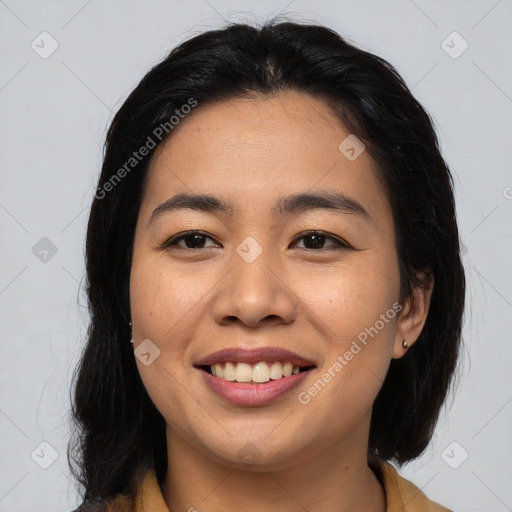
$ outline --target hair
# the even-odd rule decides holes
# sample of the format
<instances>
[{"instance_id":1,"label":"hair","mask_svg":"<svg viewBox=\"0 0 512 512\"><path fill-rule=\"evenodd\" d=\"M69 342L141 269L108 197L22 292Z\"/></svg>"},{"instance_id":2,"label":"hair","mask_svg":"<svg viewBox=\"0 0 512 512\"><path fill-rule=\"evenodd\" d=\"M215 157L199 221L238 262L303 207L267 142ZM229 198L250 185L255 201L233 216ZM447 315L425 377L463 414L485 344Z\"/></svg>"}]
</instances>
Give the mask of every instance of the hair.
<instances>
[{"instance_id":1,"label":"hair","mask_svg":"<svg viewBox=\"0 0 512 512\"><path fill-rule=\"evenodd\" d=\"M120 494L133 494L138 478L153 465L160 481L167 471L165 422L146 391L136 365L131 344L129 283L135 228L154 148L172 134L171 117L196 101L198 106L188 115L196 115L202 107L233 98L271 95L284 91L296 91L324 100L344 126L359 138L374 161L393 214L400 280L400 302L410 299L413 288L422 285L421 275L435 277L428 316L419 338L402 358L391 360L386 378L372 408L368 452L401 465L423 454L433 434L444 401L453 383L460 347L465 294L465 277L460 255L452 176L441 154L432 119L415 98L391 63L349 43L334 31L321 25L269 21L258 27L240 23L199 34L176 47L144 76L113 118L106 136L103 164L88 223L86 245L86 289L91 319L87 333L87 340L73 376L72 407L73 434L68 445L68 460L73 476L80 482L84 504L101 502ZM151 141L154 147L134 162L134 153Z\"/></svg>"}]
</instances>

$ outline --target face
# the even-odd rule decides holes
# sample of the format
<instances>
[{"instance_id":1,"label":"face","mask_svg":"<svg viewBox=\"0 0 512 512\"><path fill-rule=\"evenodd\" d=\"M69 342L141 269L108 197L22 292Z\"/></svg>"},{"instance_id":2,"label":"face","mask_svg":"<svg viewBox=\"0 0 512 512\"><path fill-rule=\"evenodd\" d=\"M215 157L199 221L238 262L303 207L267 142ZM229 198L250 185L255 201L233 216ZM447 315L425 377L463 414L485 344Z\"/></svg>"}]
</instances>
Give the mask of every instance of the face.
<instances>
[{"instance_id":1,"label":"face","mask_svg":"<svg viewBox=\"0 0 512 512\"><path fill-rule=\"evenodd\" d=\"M366 448L371 408L384 379L392 357L399 357L402 335L398 318L399 277L392 214L372 158L351 139L345 140L350 134L323 101L293 91L256 99L234 99L206 107L186 117L154 154L136 228L130 283L130 296L134 348L145 356L135 358L142 380L153 402L166 420L168 442L186 444L217 461L234 467L251 459L259 470L290 466L324 451ZM154 210L178 194L209 195L231 207L222 209L214 202ZM285 200L298 194L321 195L342 199L337 208L312 200ZM222 360L214 376L202 364ZM234 349L217 357L210 355L225 349Z\"/></svg>"}]
</instances>

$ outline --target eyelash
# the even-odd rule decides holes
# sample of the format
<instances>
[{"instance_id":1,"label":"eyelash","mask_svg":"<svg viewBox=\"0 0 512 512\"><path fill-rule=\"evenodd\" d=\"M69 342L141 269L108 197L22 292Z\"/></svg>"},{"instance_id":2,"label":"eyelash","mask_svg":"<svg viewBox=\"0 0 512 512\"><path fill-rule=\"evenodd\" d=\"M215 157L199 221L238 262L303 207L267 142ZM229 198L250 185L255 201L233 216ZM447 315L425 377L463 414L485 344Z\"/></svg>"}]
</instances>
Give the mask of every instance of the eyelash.
<instances>
[{"instance_id":1,"label":"eyelash","mask_svg":"<svg viewBox=\"0 0 512 512\"><path fill-rule=\"evenodd\" d=\"M320 252L332 249L353 249L352 246L343 240L318 230L311 230L299 234L302 236L295 237L293 241L294 242L315 234L319 235L325 238L325 240L330 240L335 242L335 246L330 248L312 249L302 248L305 250L316 252ZM192 235L201 235L206 238L214 239L205 232L197 230L191 230L172 237L165 241L160 247L160 249L167 249L177 242ZM191 251L197 251L205 248L194 249L180 246L183 249Z\"/></svg>"}]
</instances>

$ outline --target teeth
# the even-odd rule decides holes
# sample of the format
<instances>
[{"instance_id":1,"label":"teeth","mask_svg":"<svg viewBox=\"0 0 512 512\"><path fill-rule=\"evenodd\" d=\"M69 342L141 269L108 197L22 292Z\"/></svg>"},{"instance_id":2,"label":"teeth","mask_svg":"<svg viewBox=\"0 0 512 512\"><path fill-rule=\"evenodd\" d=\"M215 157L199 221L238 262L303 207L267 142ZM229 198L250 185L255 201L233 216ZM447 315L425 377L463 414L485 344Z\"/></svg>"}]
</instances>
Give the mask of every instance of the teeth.
<instances>
[{"instance_id":1,"label":"teeth","mask_svg":"<svg viewBox=\"0 0 512 512\"><path fill-rule=\"evenodd\" d=\"M235 370L235 380L239 382L250 382L252 378L252 370L250 365L245 363L238 363Z\"/></svg>"},{"instance_id":2,"label":"teeth","mask_svg":"<svg viewBox=\"0 0 512 512\"><path fill-rule=\"evenodd\" d=\"M235 367L232 362L228 362L225 364L223 378L226 380L230 381L234 381L235 379Z\"/></svg>"},{"instance_id":3,"label":"teeth","mask_svg":"<svg viewBox=\"0 0 512 512\"><path fill-rule=\"evenodd\" d=\"M275 380L276 379L282 378L283 374L283 370L282 365L280 362L273 362L270 368L270 378Z\"/></svg>"},{"instance_id":4,"label":"teeth","mask_svg":"<svg viewBox=\"0 0 512 512\"><path fill-rule=\"evenodd\" d=\"M270 379L270 371L267 362L258 362L252 369L252 380L259 383L268 382Z\"/></svg>"},{"instance_id":5,"label":"teeth","mask_svg":"<svg viewBox=\"0 0 512 512\"><path fill-rule=\"evenodd\" d=\"M224 374L222 366L220 364L216 364L212 367L214 368L214 372L212 369L212 372L215 376L223 378L223 374Z\"/></svg>"},{"instance_id":6,"label":"teeth","mask_svg":"<svg viewBox=\"0 0 512 512\"><path fill-rule=\"evenodd\" d=\"M218 363L211 366L212 375L222 378L229 381L244 382L263 383L298 374L301 369L297 366L294 367L292 363L288 362L281 362L277 361L272 363L268 363L263 360L253 365L242 363L227 362L224 364Z\"/></svg>"}]
</instances>

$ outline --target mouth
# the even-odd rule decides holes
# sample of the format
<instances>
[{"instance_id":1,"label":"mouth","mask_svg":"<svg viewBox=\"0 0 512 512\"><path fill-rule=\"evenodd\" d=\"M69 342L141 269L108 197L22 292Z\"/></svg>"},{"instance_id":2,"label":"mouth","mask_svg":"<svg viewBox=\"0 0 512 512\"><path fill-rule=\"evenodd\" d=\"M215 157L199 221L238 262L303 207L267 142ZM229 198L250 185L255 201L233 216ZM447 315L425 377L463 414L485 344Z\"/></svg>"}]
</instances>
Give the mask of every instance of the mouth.
<instances>
[{"instance_id":1,"label":"mouth","mask_svg":"<svg viewBox=\"0 0 512 512\"><path fill-rule=\"evenodd\" d=\"M215 377L231 382L245 383L259 385L267 383L271 381L289 378L294 375L308 371L316 367L315 365L295 365L288 361L260 361L254 364L232 361L211 365L195 366Z\"/></svg>"},{"instance_id":2,"label":"mouth","mask_svg":"<svg viewBox=\"0 0 512 512\"><path fill-rule=\"evenodd\" d=\"M251 407L267 405L290 396L291 391L300 385L317 366L314 362L288 350L275 347L263 347L250 349L235 347L218 351L196 362L193 366L200 372L207 387L224 400L240 407Z\"/></svg>"},{"instance_id":3,"label":"mouth","mask_svg":"<svg viewBox=\"0 0 512 512\"><path fill-rule=\"evenodd\" d=\"M244 363L234 363L229 361L223 364L217 363L213 367L209 365L203 365L198 368L208 388L221 398L238 407L250 407L265 406L283 400L289 400L293 398L292 390L301 385L314 370L316 366L292 367L290 372L290 365L282 362L273 362L269 365L265 362L261 362L251 365ZM266 370L261 363L265 364L269 372L272 367L274 379L266 375ZM282 368L281 376L277 379L279 364ZM220 370L222 376L213 374ZM235 372L234 380L227 380L233 378L233 367ZM254 376L248 372L257 372Z\"/></svg>"}]
</instances>

